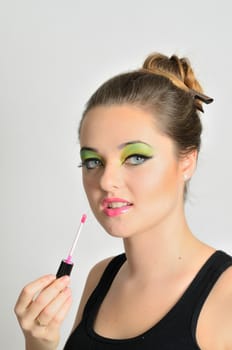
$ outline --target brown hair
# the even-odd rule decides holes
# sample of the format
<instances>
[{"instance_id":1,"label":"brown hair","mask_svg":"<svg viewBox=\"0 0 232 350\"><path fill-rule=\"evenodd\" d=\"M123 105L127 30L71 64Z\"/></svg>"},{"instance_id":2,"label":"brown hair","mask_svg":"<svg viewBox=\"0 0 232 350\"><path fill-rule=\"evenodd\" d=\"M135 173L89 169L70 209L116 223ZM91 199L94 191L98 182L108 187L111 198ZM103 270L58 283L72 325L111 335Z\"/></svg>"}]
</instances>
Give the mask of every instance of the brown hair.
<instances>
[{"instance_id":1,"label":"brown hair","mask_svg":"<svg viewBox=\"0 0 232 350\"><path fill-rule=\"evenodd\" d=\"M199 116L199 110L202 110L201 101L193 96L192 91L202 93L202 89L199 83L196 79L188 59L184 58L178 58L175 54L170 57L157 53L154 53L147 57L141 69L118 75L110 79L100 86L87 103L80 125L79 132L80 132L82 121L89 110L95 107L99 106L131 104L153 113L158 124L159 129L173 140L176 145L178 155L194 150L200 151L202 125Z\"/></svg>"}]
</instances>

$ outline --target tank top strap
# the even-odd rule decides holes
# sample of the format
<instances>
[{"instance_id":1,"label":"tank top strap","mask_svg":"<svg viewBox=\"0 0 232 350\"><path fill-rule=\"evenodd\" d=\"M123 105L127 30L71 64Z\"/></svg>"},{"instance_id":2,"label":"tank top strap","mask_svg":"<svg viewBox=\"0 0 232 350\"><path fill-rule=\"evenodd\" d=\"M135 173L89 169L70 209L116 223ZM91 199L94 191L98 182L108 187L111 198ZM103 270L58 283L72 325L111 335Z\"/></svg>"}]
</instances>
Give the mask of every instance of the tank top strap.
<instances>
[{"instance_id":1,"label":"tank top strap","mask_svg":"<svg viewBox=\"0 0 232 350\"><path fill-rule=\"evenodd\" d=\"M232 257L224 252L219 250L212 255L200 271L197 276L194 282L194 288L191 288L192 296L193 300L195 300L194 310L192 320L192 328L191 326L192 335L196 343L196 334L197 322L202 308L210 292L217 281L224 271L230 266L232 266Z\"/></svg>"},{"instance_id":2,"label":"tank top strap","mask_svg":"<svg viewBox=\"0 0 232 350\"><path fill-rule=\"evenodd\" d=\"M83 320L91 313L92 315L93 311L93 308L96 309L98 308L108 291L116 275L120 268L126 260L126 256L124 252L122 254L115 256L109 263L105 269L96 287L90 296L85 306L83 313Z\"/></svg>"}]
</instances>

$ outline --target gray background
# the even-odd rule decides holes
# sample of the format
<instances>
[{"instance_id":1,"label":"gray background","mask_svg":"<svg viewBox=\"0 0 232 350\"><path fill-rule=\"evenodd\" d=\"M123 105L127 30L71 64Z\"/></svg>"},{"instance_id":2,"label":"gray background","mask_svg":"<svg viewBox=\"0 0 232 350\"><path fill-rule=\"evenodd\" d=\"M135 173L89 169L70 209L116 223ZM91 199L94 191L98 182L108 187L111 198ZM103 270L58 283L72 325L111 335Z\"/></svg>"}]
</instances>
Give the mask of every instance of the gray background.
<instances>
[{"instance_id":1,"label":"gray background","mask_svg":"<svg viewBox=\"0 0 232 350\"><path fill-rule=\"evenodd\" d=\"M99 226L89 211L81 183L81 173L77 166L79 161L76 131L85 102L97 86L107 78L120 72L139 67L148 53L153 51L188 56L207 94L215 98L215 103L205 107L204 121L203 147L197 170L192 182L186 210L191 227L198 237L221 249L232 252L231 222L231 158L232 94L231 90L232 72L231 66L232 58L231 41L232 25L229 1L214 2L198 0L191 2L184 0L169 1L101 0L96 1L82 0L39 0L9 0L0 2L0 198L0 227L1 241L0 245L2 266L0 318L1 326L1 349L24 349L24 341L12 310L18 294L24 284L46 273L55 273L61 259L65 257L73 240L82 212L88 212L88 220L82 233L74 259L76 264L72 276L72 283L74 298L73 306L62 329L61 349L71 327L87 273L91 266L100 259L122 251L121 241L109 237Z\"/></svg>"}]
</instances>

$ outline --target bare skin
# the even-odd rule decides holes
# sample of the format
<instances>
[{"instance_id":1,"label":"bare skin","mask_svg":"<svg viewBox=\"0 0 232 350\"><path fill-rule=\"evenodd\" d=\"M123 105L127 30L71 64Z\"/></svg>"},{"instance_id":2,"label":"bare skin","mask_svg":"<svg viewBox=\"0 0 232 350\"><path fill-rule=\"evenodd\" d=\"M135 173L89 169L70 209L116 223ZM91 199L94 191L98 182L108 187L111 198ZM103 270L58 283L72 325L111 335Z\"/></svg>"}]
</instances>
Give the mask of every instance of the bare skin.
<instances>
[{"instance_id":1,"label":"bare skin","mask_svg":"<svg viewBox=\"0 0 232 350\"><path fill-rule=\"evenodd\" d=\"M160 133L152 116L147 112L132 105L99 107L90 110L83 121L80 138L81 147L94 149L96 154L96 162L87 162L84 158L83 183L91 208L97 219L109 234L123 239L127 259L116 276L98 312L94 326L95 332L106 337L118 339L135 337L155 325L176 303L206 260L212 255L215 250L197 239L190 230L185 219L183 195L186 178L191 178L196 166L197 152L193 151L182 157L177 157L173 142L167 136ZM33 311L32 295L38 288L38 280L27 287L28 301L23 303L25 290L16 305L16 313L27 340L27 350L56 350L60 326L70 305L70 296L66 298L57 293L57 281L52 281L44 285L45 289L41 294L40 313ZM228 268L221 276L209 296L201 312L197 328L197 340L201 350L227 350L232 348L232 282L232 268ZM85 304L111 258L108 258L94 266L88 277L74 325L74 329L80 322ZM136 140L149 144L154 152L149 159L132 155L124 156L124 144ZM107 215L102 202L104 198L121 198L131 203L127 211L115 216ZM45 339L43 332L36 322L38 315L41 322L46 319L54 330L50 339ZM66 291L66 284L58 287L59 291ZM56 305L52 310L45 305ZM86 164L91 165L91 169L86 168ZM31 320L28 324L25 319Z\"/></svg>"},{"instance_id":2,"label":"bare skin","mask_svg":"<svg viewBox=\"0 0 232 350\"><path fill-rule=\"evenodd\" d=\"M69 277L65 276L57 280L54 275L48 275L40 278L24 287L19 297L15 307L15 312L25 337L26 350L52 350L57 349L60 335L60 327L71 305L71 292L68 286L69 282Z\"/></svg>"}]
</instances>

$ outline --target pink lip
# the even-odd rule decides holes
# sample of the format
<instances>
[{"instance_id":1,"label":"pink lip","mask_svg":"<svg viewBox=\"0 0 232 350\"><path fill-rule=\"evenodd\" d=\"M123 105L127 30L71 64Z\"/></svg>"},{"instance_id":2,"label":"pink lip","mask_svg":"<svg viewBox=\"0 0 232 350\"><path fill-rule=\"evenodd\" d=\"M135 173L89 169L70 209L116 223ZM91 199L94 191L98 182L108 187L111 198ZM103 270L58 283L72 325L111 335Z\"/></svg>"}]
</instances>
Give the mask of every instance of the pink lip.
<instances>
[{"instance_id":1,"label":"pink lip","mask_svg":"<svg viewBox=\"0 0 232 350\"><path fill-rule=\"evenodd\" d=\"M108 216L111 217L120 215L126 212L130 209L131 209L132 204L126 200L119 198L114 197L112 198L105 198L102 203L103 208L103 212ZM122 207L116 208L110 208L108 204L115 203L115 202L126 203L128 203L129 204Z\"/></svg>"}]
</instances>

